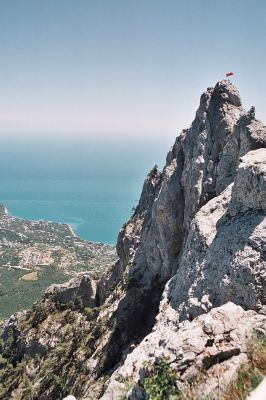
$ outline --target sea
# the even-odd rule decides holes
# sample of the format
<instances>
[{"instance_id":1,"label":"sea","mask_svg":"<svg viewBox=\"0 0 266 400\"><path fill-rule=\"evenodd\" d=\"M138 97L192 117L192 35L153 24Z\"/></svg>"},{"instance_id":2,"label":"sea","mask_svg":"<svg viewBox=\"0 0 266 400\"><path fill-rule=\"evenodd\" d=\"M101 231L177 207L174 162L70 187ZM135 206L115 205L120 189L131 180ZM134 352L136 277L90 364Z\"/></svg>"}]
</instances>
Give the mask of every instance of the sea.
<instances>
[{"instance_id":1,"label":"sea","mask_svg":"<svg viewBox=\"0 0 266 400\"><path fill-rule=\"evenodd\" d=\"M120 229L132 213L132 208L137 205L144 179L151 168L156 164L162 169L165 162L165 157L175 138L168 135L162 136L147 136L143 135L129 136L97 135L85 137L81 136L47 135L18 135L0 137L0 202L4 204L12 215L32 220L44 220L60 222L70 224L78 236L84 239L109 244L115 244Z\"/></svg>"}]
</instances>

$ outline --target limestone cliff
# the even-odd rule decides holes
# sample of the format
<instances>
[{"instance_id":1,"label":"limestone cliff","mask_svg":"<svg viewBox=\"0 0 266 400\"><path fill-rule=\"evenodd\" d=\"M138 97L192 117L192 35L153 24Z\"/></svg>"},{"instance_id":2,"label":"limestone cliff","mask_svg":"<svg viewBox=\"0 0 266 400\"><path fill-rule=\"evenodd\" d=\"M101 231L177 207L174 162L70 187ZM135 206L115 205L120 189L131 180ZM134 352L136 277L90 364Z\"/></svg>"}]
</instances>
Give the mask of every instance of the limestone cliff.
<instances>
[{"instance_id":1,"label":"limestone cliff","mask_svg":"<svg viewBox=\"0 0 266 400\"><path fill-rule=\"evenodd\" d=\"M13 317L3 328L3 337L7 338L11 330L13 335L12 364L28 360L37 371L31 381L33 399L56 399L70 393L81 399L118 399L125 395L132 400L148 398L143 383L145 379L144 362L154 363L158 357L165 359L174 368L175 384L182 390L205 371L204 379L199 383L195 396L212 394L214 399L219 397L243 362L247 361L248 342L255 332L265 333L265 263L266 163L266 127L256 119L254 106L247 113L242 107L239 93L229 80L223 80L202 94L193 124L178 136L166 160L166 165L161 173L155 166L145 180L139 203L133 215L120 231L117 244L118 261L100 281L93 281L88 278L80 279L61 286L51 288L31 312ZM19 400L27 388L21 372L16 385L4 383L6 396L15 394ZM55 377L49 381L45 380L47 364ZM68 367L61 366L63 344ZM38 369L32 360L37 354L40 359ZM128 390L128 381L132 381L133 389ZM222 368L217 379L217 365ZM56 362L56 368L51 367L52 361Z\"/></svg>"},{"instance_id":2,"label":"limestone cliff","mask_svg":"<svg viewBox=\"0 0 266 400\"><path fill-rule=\"evenodd\" d=\"M194 247L190 237L194 231L190 229L190 224L197 211L212 199L219 195L234 181L240 157L254 149L266 147L266 128L255 117L253 108L247 113L243 110L239 93L229 80L218 82L214 89L210 88L201 96L200 105L191 127L181 133L167 157L166 165L161 174L155 169L149 175L144 185L139 205L135 213L119 235L117 248L120 259L118 262L120 274L114 269L109 278L113 284L113 275L122 276L127 283L117 307L116 316L123 331L124 340L130 341L152 327L160 298L165 284L178 271L186 252L180 250L187 245L187 250ZM176 276L181 286L189 283L182 269ZM224 304L217 300L214 306ZM246 190L243 182L243 198ZM183 272L182 279L177 277ZM205 219L209 223L209 215ZM237 300L229 296L229 300ZM194 241L197 245L197 237ZM184 289L179 287L179 291Z\"/></svg>"}]
</instances>

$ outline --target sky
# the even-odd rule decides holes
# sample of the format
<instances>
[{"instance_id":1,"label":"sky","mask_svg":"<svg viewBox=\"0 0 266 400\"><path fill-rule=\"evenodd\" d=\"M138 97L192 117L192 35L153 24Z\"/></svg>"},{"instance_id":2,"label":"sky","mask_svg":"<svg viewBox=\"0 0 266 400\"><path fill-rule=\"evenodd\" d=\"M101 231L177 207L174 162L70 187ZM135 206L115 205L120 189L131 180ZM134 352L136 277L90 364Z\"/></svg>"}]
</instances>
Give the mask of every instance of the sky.
<instances>
[{"instance_id":1,"label":"sky","mask_svg":"<svg viewBox=\"0 0 266 400\"><path fill-rule=\"evenodd\" d=\"M111 138L115 136L148 138L153 137L173 137L192 122L202 92L224 77L227 71L236 73L232 79L240 91L244 105L248 108L252 105L256 106L257 117L266 121L266 48L266 0L45 0L0 0L0 133L1 137L15 135L41 137L56 137L80 135L86 137Z\"/></svg>"}]
</instances>

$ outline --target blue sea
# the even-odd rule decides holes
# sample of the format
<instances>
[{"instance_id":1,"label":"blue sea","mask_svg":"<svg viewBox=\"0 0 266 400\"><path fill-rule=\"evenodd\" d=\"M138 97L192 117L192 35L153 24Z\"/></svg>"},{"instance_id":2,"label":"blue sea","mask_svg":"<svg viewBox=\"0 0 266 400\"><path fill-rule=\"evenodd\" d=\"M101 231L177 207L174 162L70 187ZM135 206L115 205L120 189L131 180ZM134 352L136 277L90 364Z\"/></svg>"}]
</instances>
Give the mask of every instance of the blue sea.
<instances>
[{"instance_id":1,"label":"blue sea","mask_svg":"<svg viewBox=\"0 0 266 400\"><path fill-rule=\"evenodd\" d=\"M47 220L67 223L71 225L78 236L84 239L111 244L115 244L119 230L132 213L132 207L137 205L144 179L151 168L157 163L161 168L164 164L165 157L173 141L169 136L149 138L131 137L113 138L109 136L97 138L71 137L58 136L54 138L50 137L22 137L18 135L9 138L5 137L0 138L0 202L5 204L12 215L33 220Z\"/></svg>"}]
</instances>

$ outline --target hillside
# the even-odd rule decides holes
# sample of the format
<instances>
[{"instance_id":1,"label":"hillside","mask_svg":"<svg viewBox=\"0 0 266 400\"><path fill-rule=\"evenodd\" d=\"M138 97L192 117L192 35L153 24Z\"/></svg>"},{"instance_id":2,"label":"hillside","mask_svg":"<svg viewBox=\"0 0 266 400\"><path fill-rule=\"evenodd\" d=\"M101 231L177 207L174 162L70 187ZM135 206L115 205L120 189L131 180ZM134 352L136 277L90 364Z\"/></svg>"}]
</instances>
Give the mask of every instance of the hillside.
<instances>
[{"instance_id":1,"label":"hillside","mask_svg":"<svg viewBox=\"0 0 266 400\"><path fill-rule=\"evenodd\" d=\"M32 221L11 216L4 205L0 205L0 319L9 317L12 313L31 306L40 296L44 289L53 283L62 283L80 274L85 272L100 276L109 264L117 259L115 249L111 246L79 239L69 225L46 221Z\"/></svg>"},{"instance_id":2,"label":"hillside","mask_svg":"<svg viewBox=\"0 0 266 400\"><path fill-rule=\"evenodd\" d=\"M155 166L146 178L138 205L133 215L120 231L117 244L118 261L99 280L81 276L67 283L50 287L45 294L29 311L16 314L2 326L2 378L1 395L3 399L62 399L70 393L80 400L144 399L156 400L171 399L242 399L258 384L265 374L266 353L265 342L266 323L265 268L266 218L266 127L256 119L254 106L248 112L243 109L238 89L228 80L223 80L202 94L193 124L181 132L167 156L165 167L161 173ZM239 378L242 383L242 392L230 398L230 390L238 390Z\"/></svg>"}]
</instances>

